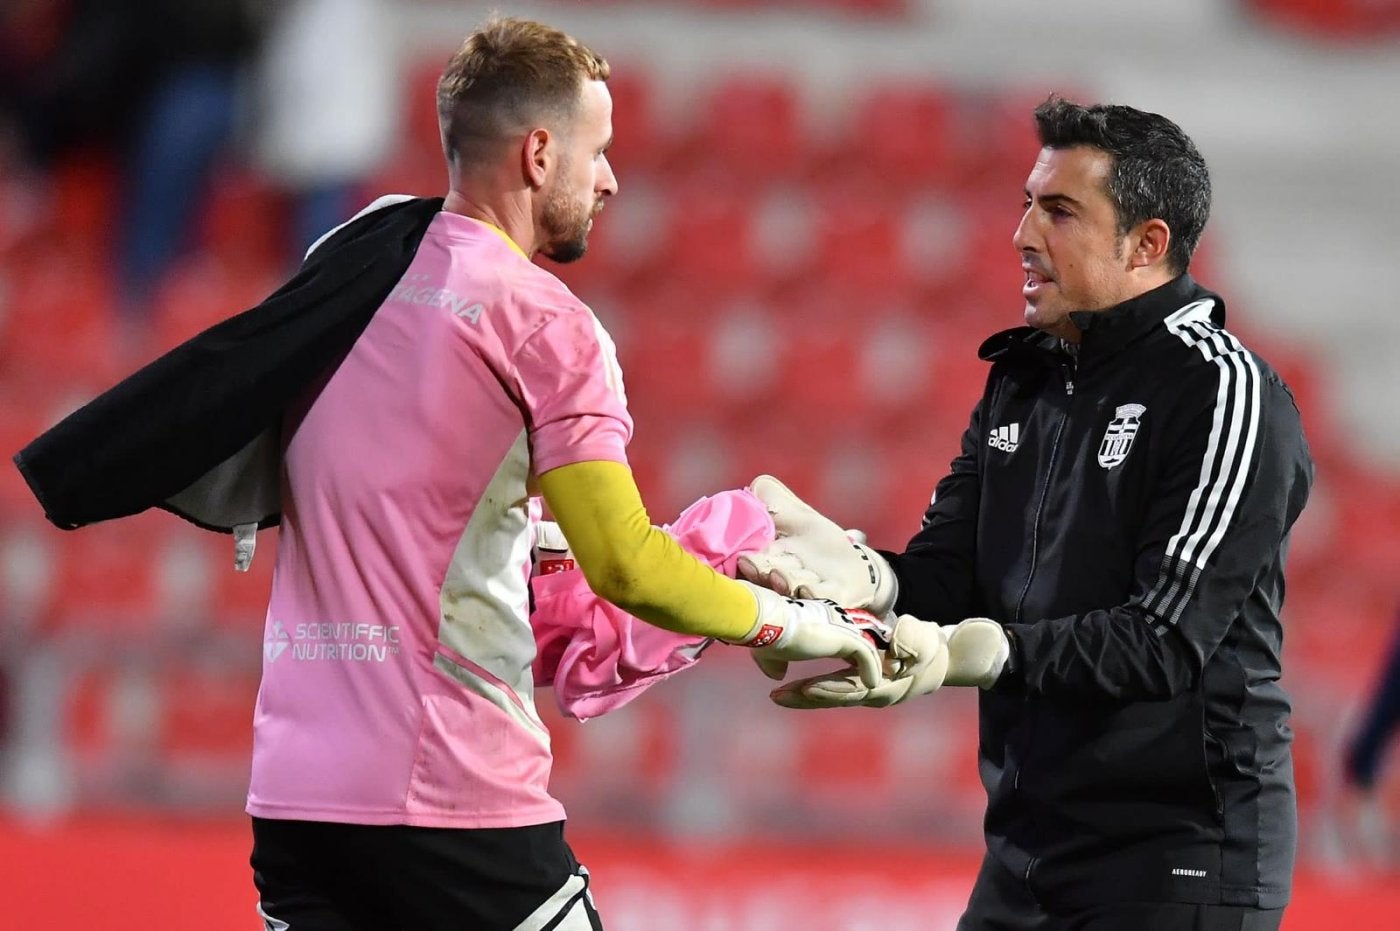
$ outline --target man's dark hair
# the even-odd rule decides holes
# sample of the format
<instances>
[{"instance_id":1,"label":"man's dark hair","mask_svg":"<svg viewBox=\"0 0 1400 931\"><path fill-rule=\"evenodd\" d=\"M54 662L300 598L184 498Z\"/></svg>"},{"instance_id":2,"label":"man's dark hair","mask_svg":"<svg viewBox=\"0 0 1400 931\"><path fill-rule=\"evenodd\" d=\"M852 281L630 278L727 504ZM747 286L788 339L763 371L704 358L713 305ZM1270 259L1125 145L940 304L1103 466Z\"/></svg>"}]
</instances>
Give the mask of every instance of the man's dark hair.
<instances>
[{"instance_id":1,"label":"man's dark hair","mask_svg":"<svg viewBox=\"0 0 1400 931\"><path fill-rule=\"evenodd\" d=\"M1192 141L1174 122L1162 116L1121 105L1098 104L1086 107L1053 95L1033 111L1041 144L1056 150L1088 145L1108 153L1113 159L1106 192L1114 204L1120 235L1147 219L1163 219L1171 234L1166 260L1176 274L1185 272L1209 217L1211 188L1207 165Z\"/></svg>"}]
</instances>

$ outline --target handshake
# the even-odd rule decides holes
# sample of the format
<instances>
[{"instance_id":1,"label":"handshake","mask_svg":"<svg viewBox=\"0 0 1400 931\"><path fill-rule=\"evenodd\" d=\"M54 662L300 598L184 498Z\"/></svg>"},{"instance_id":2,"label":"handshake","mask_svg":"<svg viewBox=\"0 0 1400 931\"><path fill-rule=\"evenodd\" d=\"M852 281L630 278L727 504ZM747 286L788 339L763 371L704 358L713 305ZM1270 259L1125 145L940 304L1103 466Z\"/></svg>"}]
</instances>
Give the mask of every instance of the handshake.
<instances>
[{"instance_id":1,"label":"handshake","mask_svg":"<svg viewBox=\"0 0 1400 931\"><path fill-rule=\"evenodd\" d=\"M777 479L763 474L748 489L765 505L774 522L777 538L764 550L739 557L739 572L750 584L759 605L758 623L741 644L753 647L755 661L768 677L782 680L789 661L829 657L846 658L852 668L784 683L772 692L772 700L786 707L804 709L856 706L884 707L950 685L988 688L996 682L1009 655L1009 643L998 622L973 617L954 625L939 625L906 615L890 618L898 587L892 569L878 553L850 539L842 528L802 501Z\"/></svg>"}]
</instances>

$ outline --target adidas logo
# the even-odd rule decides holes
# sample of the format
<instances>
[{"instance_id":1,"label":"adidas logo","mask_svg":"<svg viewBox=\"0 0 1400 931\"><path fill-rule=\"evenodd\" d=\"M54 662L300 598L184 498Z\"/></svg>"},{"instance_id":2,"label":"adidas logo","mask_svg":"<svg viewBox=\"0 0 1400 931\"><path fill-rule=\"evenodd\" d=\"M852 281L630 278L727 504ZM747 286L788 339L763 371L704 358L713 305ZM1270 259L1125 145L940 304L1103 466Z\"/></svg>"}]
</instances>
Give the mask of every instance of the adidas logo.
<instances>
[{"instance_id":1,"label":"adidas logo","mask_svg":"<svg viewBox=\"0 0 1400 931\"><path fill-rule=\"evenodd\" d=\"M1020 424L1014 422L1008 425L996 428L988 435L988 446L1009 453L1014 452L1019 443Z\"/></svg>"}]
</instances>

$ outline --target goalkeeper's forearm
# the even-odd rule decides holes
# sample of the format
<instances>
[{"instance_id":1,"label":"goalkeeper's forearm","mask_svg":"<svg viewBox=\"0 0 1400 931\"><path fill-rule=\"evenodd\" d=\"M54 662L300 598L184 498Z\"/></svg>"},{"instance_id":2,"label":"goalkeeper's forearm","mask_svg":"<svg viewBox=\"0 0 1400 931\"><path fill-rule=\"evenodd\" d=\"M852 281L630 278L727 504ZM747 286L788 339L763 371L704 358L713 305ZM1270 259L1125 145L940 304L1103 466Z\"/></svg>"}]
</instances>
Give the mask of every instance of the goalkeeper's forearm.
<instances>
[{"instance_id":1,"label":"goalkeeper's forearm","mask_svg":"<svg viewBox=\"0 0 1400 931\"><path fill-rule=\"evenodd\" d=\"M668 534L652 526L631 473L624 464L608 461L590 461L558 467L540 476L540 485L545 499L591 589L599 596L651 624L673 631L733 641L743 640L753 629L759 611L753 594L737 581L727 578L690 555Z\"/></svg>"}]
</instances>

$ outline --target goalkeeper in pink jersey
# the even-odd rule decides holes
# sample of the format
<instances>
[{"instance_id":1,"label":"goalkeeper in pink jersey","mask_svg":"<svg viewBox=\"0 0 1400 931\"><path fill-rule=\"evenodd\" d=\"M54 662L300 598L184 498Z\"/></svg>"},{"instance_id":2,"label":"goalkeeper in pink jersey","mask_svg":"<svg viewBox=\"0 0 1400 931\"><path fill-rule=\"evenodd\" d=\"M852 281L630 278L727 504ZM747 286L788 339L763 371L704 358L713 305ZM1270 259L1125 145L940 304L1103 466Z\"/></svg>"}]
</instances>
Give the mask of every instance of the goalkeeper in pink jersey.
<instances>
[{"instance_id":1,"label":"goalkeeper in pink jersey","mask_svg":"<svg viewBox=\"0 0 1400 931\"><path fill-rule=\"evenodd\" d=\"M593 221L619 186L605 154L613 137L607 63L567 35L536 22L496 18L466 40L441 77L437 102L451 188L408 266L340 365L287 411L283 426L282 527L270 605L247 811L253 816L253 868L268 929L600 929L586 875L563 839L564 808L548 794L550 739L535 709L532 670L536 647L528 616L531 493L543 494L591 588L602 598L661 628L752 647L766 664L833 656L850 661L870 687L879 680L879 655L846 613L829 602L789 599L723 575L690 556L650 522L626 462L631 426L612 342L589 308L531 258L538 253L563 263L583 256ZM386 197L369 210L396 209Z\"/></svg>"}]
</instances>

